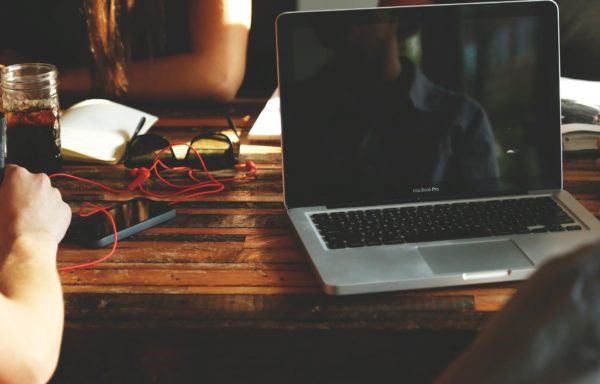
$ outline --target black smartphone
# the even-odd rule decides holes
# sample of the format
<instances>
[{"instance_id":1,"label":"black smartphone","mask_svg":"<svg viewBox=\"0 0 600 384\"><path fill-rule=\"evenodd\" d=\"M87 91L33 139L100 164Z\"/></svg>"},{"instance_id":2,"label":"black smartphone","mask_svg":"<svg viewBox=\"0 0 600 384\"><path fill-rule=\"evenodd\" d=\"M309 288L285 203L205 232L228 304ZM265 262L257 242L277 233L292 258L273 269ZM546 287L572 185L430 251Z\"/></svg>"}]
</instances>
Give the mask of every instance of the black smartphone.
<instances>
[{"instance_id":1,"label":"black smartphone","mask_svg":"<svg viewBox=\"0 0 600 384\"><path fill-rule=\"evenodd\" d=\"M175 209L166 203L143 198L136 198L125 202L117 204L108 210L114 219L117 229L118 240L122 239L171 219L175 217L176 213ZM65 242L73 243L94 248L103 247L112 244L114 240L114 231L111 223L107 216L103 212L99 212L91 216L87 217L74 216L71 224L65 236Z\"/></svg>"}]
</instances>

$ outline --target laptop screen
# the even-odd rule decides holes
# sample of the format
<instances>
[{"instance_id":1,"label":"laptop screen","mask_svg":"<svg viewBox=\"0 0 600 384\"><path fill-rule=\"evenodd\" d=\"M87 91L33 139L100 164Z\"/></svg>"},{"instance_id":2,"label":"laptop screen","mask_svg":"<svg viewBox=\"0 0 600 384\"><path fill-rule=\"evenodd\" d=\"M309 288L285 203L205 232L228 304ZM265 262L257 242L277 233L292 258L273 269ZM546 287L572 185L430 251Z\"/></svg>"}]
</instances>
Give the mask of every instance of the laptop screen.
<instances>
[{"instance_id":1,"label":"laptop screen","mask_svg":"<svg viewBox=\"0 0 600 384\"><path fill-rule=\"evenodd\" d=\"M533 190L561 188L558 16L555 4L549 1L404 7L283 14L277 24L279 82L281 95L282 137L286 205L290 207L322 205L333 206L378 204L524 193Z\"/></svg>"}]
</instances>

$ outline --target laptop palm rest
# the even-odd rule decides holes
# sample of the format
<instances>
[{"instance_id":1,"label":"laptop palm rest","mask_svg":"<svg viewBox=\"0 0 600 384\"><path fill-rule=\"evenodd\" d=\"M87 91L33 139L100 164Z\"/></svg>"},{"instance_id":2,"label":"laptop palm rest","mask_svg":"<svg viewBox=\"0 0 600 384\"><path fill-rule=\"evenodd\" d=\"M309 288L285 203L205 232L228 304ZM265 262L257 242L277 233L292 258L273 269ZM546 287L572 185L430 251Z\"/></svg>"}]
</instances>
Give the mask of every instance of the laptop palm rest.
<instances>
[{"instance_id":1,"label":"laptop palm rest","mask_svg":"<svg viewBox=\"0 0 600 384\"><path fill-rule=\"evenodd\" d=\"M495 271L509 271L514 269L529 268L534 265L531 261L512 240L500 240L496 241L490 241L474 242L446 245L442 245L420 246L416 248L434 273L439 274L468 273L472 272Z\"/></svg>"}]
</instances>

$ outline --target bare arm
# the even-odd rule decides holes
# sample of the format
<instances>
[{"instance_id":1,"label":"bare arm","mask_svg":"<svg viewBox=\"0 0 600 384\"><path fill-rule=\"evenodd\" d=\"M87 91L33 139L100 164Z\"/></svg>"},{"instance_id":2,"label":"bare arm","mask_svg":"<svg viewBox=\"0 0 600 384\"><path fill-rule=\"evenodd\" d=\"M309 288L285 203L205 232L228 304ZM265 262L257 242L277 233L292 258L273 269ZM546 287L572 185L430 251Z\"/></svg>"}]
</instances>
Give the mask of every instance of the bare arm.
<instances>
[{"instance_id":1,"label":"bare arm","mask_svg":"<svg viewBox=\"0 0 600 384\"><path fill-rule=\"evenodd\" d=\"M190 2L189 20L191 39L191 51L187 53L132 63L129 77L130 83L127 97L138 99L197 99L217 101L227 101L233 98L242 82L245 69L247 43L251 17L251 0L195 0ZM88 70L84 68L61 74L61 88L63 92L85 94L91 90L91 82Z\"/></svg>"},{"instance_id":2,"label":"bare arm","mask_svg":"<svg viewBox=\"0 0 600 384\"><path fill-rule=\"evenodd\" d=\"M25 383L48 382L58 361L63 325L63 305L61 287L56 268L56 251L70 221L70 209L62 200L59 192L51 187L48 177L42 174L31 174L22 168L8 165L4 182L0 188L0 269L0 383Z\"/></svg>"}]
</instances>

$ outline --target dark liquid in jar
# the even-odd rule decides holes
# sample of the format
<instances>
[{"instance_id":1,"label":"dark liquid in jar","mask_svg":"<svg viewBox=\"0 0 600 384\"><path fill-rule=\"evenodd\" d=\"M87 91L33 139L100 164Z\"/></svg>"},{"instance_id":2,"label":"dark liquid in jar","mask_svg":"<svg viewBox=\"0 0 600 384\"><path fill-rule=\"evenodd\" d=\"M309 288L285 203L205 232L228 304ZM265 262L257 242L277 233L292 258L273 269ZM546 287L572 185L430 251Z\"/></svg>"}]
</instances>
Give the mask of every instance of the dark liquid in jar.
<instances>
[{"instance_id":1,"label":"dark liquid in jar","mask_svg":"<svg viewBox=\"0 0 600 384\"><path fill-rule=\"evenodd\" d=\"M50 174L60 170L62 161L60 148L59 129L57 113L50 109L22 112L6 112L6 135L7 145L6 162L23 166L33 173L45 173Z\"/></svg>"}]
</instances>

